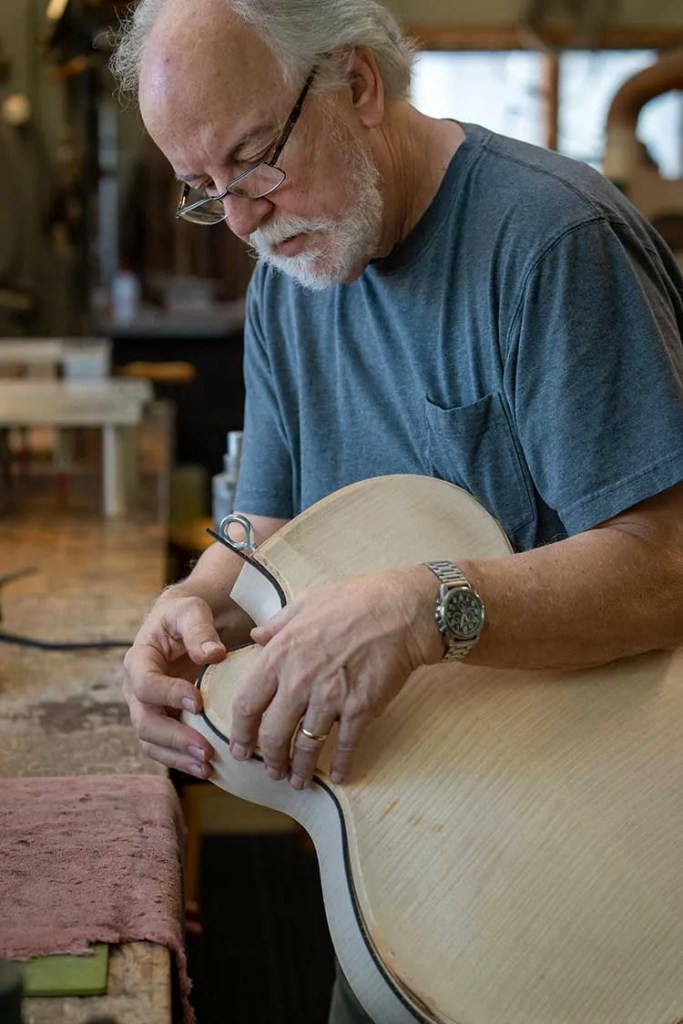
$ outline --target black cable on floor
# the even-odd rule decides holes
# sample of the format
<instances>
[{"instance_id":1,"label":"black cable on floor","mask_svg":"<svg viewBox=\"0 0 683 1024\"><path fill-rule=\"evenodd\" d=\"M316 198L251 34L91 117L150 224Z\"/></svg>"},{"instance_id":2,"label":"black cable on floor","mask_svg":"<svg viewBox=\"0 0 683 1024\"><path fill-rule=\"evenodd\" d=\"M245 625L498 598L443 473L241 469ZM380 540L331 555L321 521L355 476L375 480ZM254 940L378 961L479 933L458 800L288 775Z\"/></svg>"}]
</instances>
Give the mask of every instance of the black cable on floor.
<instances>
[{"instance_id":1,"label":"black cable on floor","mask_svg":"<svg viewBox=\"0 0 683 1024\"><path fill-rule=\"evenodd\" d=\"M62 642L44 641L5 632L0 632L0 643L7 643L34 648L42 650L57 651L87 650L121 648L128 648L132 645L132 641L105 640L99 641L73 642Z\"/></svg>"}]
</instances>

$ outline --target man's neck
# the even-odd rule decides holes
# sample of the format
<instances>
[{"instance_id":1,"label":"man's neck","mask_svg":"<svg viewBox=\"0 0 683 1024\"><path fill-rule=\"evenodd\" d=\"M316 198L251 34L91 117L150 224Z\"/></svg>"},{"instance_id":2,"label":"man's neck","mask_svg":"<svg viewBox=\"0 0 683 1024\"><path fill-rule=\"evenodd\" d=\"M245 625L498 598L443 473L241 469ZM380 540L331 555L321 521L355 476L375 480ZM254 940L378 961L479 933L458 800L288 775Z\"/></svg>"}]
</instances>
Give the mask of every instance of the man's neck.
<instances>
[{"instance_id":1,"label":"man's neck","mask_svg":"<svg viewBox=\"0 0 683 1024\"><path fill-rule=\"evenodd\" d=\"M378 157L379 170L382 175L386 214L383 234L375 258L384 257L411 232L434 198L453 156L465 137L462 129L455 122L428 118L406 103L396 103L387 120Z\"/></svg>"}]
</instances>

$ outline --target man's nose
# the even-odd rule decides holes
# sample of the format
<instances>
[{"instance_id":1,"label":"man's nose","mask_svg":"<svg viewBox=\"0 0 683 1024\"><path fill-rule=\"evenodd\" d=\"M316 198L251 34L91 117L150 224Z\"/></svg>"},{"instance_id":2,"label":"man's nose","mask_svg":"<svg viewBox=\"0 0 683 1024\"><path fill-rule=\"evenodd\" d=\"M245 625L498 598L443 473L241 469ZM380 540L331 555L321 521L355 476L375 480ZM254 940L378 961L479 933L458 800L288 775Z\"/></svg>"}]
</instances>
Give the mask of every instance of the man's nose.
<instances>
[{"instance_id":1,"label":"man's nose","mask_svg":"<svg viewBox=\"0 0 683 1024\"><path fill-rule=\"evenodd\" d=\"M227 195L223 200L226 224L234 234L245 240L254 232L269 215L273 207L272 202L266 197L255 199L231 195Z\"/></svg>"}]
</instances>

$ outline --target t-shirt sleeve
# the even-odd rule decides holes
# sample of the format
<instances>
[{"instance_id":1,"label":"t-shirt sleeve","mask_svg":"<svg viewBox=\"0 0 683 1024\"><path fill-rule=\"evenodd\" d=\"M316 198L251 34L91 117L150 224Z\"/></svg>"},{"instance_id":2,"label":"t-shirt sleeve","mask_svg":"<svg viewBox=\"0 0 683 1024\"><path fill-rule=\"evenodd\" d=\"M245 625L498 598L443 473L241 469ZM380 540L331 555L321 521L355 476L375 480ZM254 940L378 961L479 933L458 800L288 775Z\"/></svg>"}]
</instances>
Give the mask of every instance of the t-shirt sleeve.
<instances>
[{"instance_id":1,"label":"t-shirt sleeve","mask_svg":"<svg viewBox=\"0 0 683 1024\"><path fill-rule=\"evenodd\" d=\"M261 275L258 268L252 278L247 297L244 355L244 377L246 390L243 445L236 493L235 506L238 511L247 514L287 519L293 517L292 476L292 462L270 362L262 320L262 288Z\"/></svg>"},{"instance_id":2,"label":"t-shirt sleeve","mask_svg":"<svg viewBox=\"0 0 683 1024\"><path fill-rule=\"evenodd\" d=\"M672 486L683 478L683 305L680 279L668 271L656 249L645 247L626 225L598 219L568 230L530 267L512 323L506 359L506 385L521 444L541 499L556 510L569 534L579 533Z\"/></svg>"}]
</instances>

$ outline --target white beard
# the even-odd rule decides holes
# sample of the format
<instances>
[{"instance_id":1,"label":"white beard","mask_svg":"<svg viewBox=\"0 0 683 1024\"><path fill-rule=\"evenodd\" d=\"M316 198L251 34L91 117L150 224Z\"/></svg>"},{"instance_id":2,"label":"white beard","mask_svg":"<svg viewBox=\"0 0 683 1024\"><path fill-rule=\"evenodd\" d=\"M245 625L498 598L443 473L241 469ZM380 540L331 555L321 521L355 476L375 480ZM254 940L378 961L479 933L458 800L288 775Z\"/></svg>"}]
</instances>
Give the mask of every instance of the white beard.
<instances>
[{"instance_id":1,"label":"white beard","mask_svg":"<svg viewBox=\"0 0 683 1024\"><path fill-rule=\"evenodd\" d=\"M250 244L258 257L310 290L320 290L347 280L358 265L364 265L371 259L379 241L382 223L383 201L379 188L379 174L370 157L355 140L345 139L349 161L347 176L354 194L353 207L337 220L313 220L297 217L283 218L258 228L249 238ZM308 234L306 249L298 255L289 257L277 255L273 250L276 245L298 234ZM315 234L322 236L316 245Z\"/></svg>"}]
</instances>

